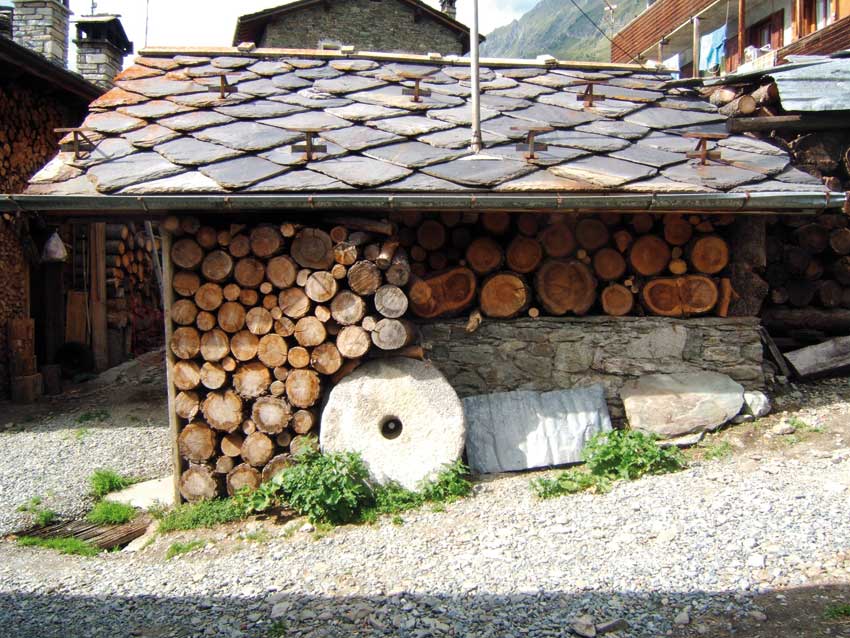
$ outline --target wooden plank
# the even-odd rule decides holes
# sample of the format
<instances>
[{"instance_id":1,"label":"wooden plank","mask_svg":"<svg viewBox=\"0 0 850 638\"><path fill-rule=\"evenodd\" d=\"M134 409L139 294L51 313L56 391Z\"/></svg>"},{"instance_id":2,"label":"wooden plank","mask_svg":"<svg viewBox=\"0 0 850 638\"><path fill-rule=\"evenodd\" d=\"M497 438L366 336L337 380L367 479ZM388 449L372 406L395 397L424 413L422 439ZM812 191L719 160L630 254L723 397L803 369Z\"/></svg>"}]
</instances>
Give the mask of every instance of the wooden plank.
<instances>
[{"instance_id":1,"label":"wooden plank","mask_svg":"<svg viewBox=\"0 0 850 638\"><path fill-rule=\"evenodd\" d=\"M147 514L142 513L128 523L117 525L100 525L91 523L85 520L80 520L58 523L44 527L31 529L19 534L23 536L29 536L41 538L76 538L90 543L98 548L106 550L125 545L143 535L153 519Z\"/></svg>"},{"instance_id":2,"label":"wooden plank","mask_svg":"<svg viewBox=\"0 0 850 638\"><path fill-rule=\"evenodd\" d=\"M183 464L178 445L180 426L176 411L175 402L176 395L173 380L173 368L175 360L174 354L168 345L172 341L173 331L171 319L171 308L174 301L174 293L172 285L173 269L171 255L172 235L161 227L161 241L163 260L163 312L165 327L165 347L167 379L168 415L172 449L174 504L182 503L182 497L179 487Z\"/></svg>"},{"instance_id":3,"label":"wooden plank","mask_svg":"<svg viewBox=\"0 0 850 638\"><path fill-rule=\"evenodd\" d=\"M90 224L89 237L90 246L89 261L90 279L89 300L91 323L91 345L94 357L96 371L102 371L108 369L107 305L105 251L105 237L106 225L103 221Z\"/></svg>"},{"instance_id":4,"label":"wooden plank","mask_svg":"<svg viewBox=\"0 0 850 638\"><path fill-rule=\"evenodd\" d=\"M777 366L781 374L787 378L791 376L791 371L783 355L765 328L759 326L759 332L761 339L767 350L770 357Z\"/></svg>"},{"instance_id":5,"label":"wooden plank","mask_svg":"<svg viewBox=\"0 0 850 638\"><path fill-rule=\"evenodd\" d=\"M799 376L803 377L830 372L850 365L850 336L833 339L829 341L790 352L785 355Z\"/></svg>"},{"instance_id":6,"label":"wooden plank","mask_svg":"<svg viewBox=\"0 0 850 638\"><path fill-rule=\"evenodd\" d=\"M66 310L65 341L85 344L89 343L88 318L88 301L86 292L72 290L67 293Z\"/></svg>"}]
</instances>

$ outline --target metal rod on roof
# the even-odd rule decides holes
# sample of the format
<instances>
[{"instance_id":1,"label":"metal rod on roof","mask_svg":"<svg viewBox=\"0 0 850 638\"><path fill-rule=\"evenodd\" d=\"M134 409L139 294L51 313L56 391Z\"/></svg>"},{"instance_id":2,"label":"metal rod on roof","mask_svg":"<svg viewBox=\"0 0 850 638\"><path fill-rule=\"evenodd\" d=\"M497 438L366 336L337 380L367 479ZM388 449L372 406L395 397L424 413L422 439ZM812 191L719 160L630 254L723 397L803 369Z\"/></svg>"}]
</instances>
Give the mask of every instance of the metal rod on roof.
<instances>
[{"instance_id":1,"label":"metal rod on roof","mask_svg":"<svg viewBox=\"0 0 850 638\"><path fill-rule=\"evenodd\" d=\"M471 60L470 65L472 87L472 126L471 149L474 154L480 153L482 145L480 99L479 48L478 0L473 0L473 13L472 26L470 34L470 56Z\"/></svg>"}]
</instances>

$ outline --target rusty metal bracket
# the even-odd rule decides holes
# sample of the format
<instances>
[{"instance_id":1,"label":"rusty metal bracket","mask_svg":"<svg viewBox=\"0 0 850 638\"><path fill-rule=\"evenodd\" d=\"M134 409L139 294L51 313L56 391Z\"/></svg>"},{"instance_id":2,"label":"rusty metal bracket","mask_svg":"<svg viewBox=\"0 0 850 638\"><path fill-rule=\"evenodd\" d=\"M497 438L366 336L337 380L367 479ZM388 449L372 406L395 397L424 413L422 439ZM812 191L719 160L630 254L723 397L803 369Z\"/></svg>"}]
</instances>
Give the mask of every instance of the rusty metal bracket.
<instances>
[{"instance_id":1,"label":"rusty metal bracket","mask_svg":"<svg viewBox=\"0 0 850 638\"><path fill-rule=\"evenodd\" d=\"M843 205L842 212L846 215L850 215L850 191L849 191L845 193L845 200Z\"/></svg>"},{"instance_id":2,"label":"rusty metal bracket","mask_svg":"<svg viewBox=\"0 0 850 638\"><path fill-rule=\"evenodd\" d=\"M293 144L290 150L294 153L299 152L305 153L305 158L308 162L315 159L314 154L317 153L327 153L327 145L315 144L314 137L320 131L313 129L300 130L305 136L305 144Z\"/></svg>"},{"instance_id":3,"label":"rusty metal bracket","mask_svg":"<svg viewBox=\"0 0 850 638\"><path fill-rule=\"evenodd\" d=\"M527 136L525 143L518 143L515 147L517 151L525 152L524 158L528 161L533 160L537 158L536 151L547 151L549 145L535 142L535 136L539 134L554 131L554 128L549 126L539 126L537 127L511 127L511 130L526 132Z\"/></svg>"},{"instance_id":4,"label":"rusty metal bracket","mask_svg":"<svg viewBox=\"0 0 850 638\"><path fill-rule=\"evenodd\" d=\"M723 161L721 151L717 150L712 151L708 149L708 141L715 140L726 139L729 134L719 133L708 133L691 132L683 134L683 137L698 140L695 150L686 154L687 159L700 159L700 165L707 165L708 160L720 163Z\"/></svg>"},{"instance_id":5,"label":"rusty metal bracket","mask_svg":"<svg viewBox=\"0 0 850 638\"><path fill-rule=\"evenodd\" d=\"M594 94L594 90L595 82L588 82L583 93L577 96L576 97L577 101L582 101L585 108L586 107L593 107L595 101L604 101L607 99L603 96Z\"/></svg>"},{"instance_id":6,"label":"rusty metal bracket","mask_svg":"<svg viewBox=\"0 0 850 638\"><path fill-rule=\"evenodd\" d=\"M59 146L62 151L69 151L73 149L75 160L83 159L82 152L91 152L95 147L95 143L85 135L93 131L93 129L85 127L72 127L70 128L55 128L53 132L66 134L70 133L73 135L73 139L69 146L68 142Z\"/></svg>"},{"instance_id":7,"label":"rusty metal bracket","mask_svg":"<svg viewBox=\"0 0 850 638\"><path fill-rule=\"evenodd\" d=\"M414 78L414 89L407 88L403 88L402 94L412 96L412 101L417 103L422 101L421 97L428 97L432 94L430 90L421 88L421 82L423 78Z\"/></svg>"},{"instance_id":8,"label":"rusty metal bracket","mask_svg":"<svg viewBox=\"0 0 850 638\"><path fill-rule=\"evenodd\" d=\"M236 86L228 83L226 74L222 74L219 78L220 78L220 84L218 87L210 88L209 91L212 92L219 92L221 99L225 99L227 97L231 94L236 92Z\"/></svg>"}]
</instances>

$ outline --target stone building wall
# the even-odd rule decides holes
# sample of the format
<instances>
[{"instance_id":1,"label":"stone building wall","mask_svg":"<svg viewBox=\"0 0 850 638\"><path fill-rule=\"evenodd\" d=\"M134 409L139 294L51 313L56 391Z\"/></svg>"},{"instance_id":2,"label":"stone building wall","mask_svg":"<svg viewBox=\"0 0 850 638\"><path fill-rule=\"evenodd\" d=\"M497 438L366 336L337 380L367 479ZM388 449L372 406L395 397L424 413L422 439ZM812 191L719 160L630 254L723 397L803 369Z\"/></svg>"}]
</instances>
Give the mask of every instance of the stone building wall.
<instances>
[{"instance_id":1,"label":"stone building wall","mask_svg":"<svg viewBox=\"0 0 850 638\"><path fill-rule=\"evenodd\" d=\"M438 52L442 54L462 54L465 47L458 33L424 13L417 20L414 8L407 4L396 0L347 0L318 3L280 16L268 24L259 47L318 48L321 42L333 42L363 50L425 54L431 52Z\"/></svg>"},{"instance_id":2,"label":"stone building wall","mask_svg":"<svg viewBox=\"0 0 850 638\"><path fill-rule=\"evenodd\" d=\"M85 79L106 89L112 89L114 78L122 69L124 55L118 48L106 41L90 41L77 40L77 70Z\"/></svg>"},{"instance_id":3,"label":"stone building wall","mask_svg":"<svg viewBox=\"0 0 850 638\"><path fill-rule=\"evenodd\" d=\"M15 42L40 54L63 67L67 67L68 58L69 17L71 12L64 3L57 0L15 0L12 30Z\"/></svg>"},{"instance_id":4,"label":"stone building wall","mask_svg":"<svg viewBox=\"0 0 850 638\"><path fill-rule=\"evenodd\" d=\"M557 318L549 317L501 322L485 321L473 335L465 332L466 321L459 319L421 325L423 344L431 361L444 373L460 396L516 390L547 391L601 383L605 387L612 418L619 421L624 416L618 393L624 382L646 374L714 371L726 374L750 390L764 387L763 354L756 318L693 318L682 320L653 317L623 317Z\"/></svg>"}]
</instances>

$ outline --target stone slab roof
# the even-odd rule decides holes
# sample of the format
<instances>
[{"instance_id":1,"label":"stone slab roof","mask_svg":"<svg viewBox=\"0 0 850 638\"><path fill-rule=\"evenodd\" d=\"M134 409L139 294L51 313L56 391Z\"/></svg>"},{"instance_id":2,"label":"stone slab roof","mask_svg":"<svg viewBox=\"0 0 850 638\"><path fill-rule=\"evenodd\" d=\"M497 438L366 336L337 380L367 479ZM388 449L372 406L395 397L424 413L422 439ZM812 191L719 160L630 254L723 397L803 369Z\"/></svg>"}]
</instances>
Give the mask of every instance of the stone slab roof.
<instances>
[{"instance_id":1,"label":"stone slab roof","mask_svg":"<svg viewBox=\"0 0 850 638\"><path fill-rule=\"evenodd\" d=\"M473 157L470 150L471 92L469 60L334 52L229 49L197 54L149 50L118 76L115 88L93 102L84 125L95 146L81 158L63 151L33 178L28 195L167 195L350 192L411 193L669 193L826 193L819 180L790 166L786 151L741 134L708 142L709 150L720 152L720 159L703 164L686 156L698 143L687 134L725 131L726 118L689 88L667 87L668 75L634 66L483 60L481 69L483 154ZM531 127L552 127L536 139L548 146L531 161L517 147ZM314 131L322 150L310 159L292 145L304 144L306 131ZM415 76L422 76L421 88L429 93L416 102L409 93ZM592 80L597 101L587 107L580 96ZM223 97L220 89L223 78L230 87Z\"/></svg>"}]
</instances>

